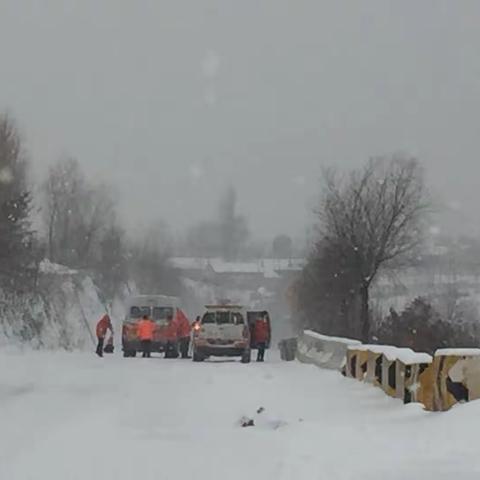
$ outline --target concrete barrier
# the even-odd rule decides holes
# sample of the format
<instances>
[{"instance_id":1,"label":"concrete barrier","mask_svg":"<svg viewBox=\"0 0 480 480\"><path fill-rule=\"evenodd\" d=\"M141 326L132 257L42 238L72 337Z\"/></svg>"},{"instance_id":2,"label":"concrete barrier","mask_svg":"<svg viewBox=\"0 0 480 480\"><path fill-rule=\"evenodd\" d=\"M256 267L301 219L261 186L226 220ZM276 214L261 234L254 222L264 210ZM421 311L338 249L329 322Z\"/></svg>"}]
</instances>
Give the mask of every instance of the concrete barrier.
<instances>
[{"instance_id":1,"label":"concrete barrier","mask_svg":"<svg viewBox=\"0 0 480 480\"><path fill-rule=\"evenodd\" d=\"M402 400L406 404L418 402L418 393L420 386L420 379L431 366L433 360L431 356L427 354L413 352L406 354L400 352L399 357L396 362L396 397ZM428 381L432 381L429 377Z\"/></svg>"},{"instance_id":2,"label":"concrete barrier","mask_svg":"<svg viewBox=\"0 0 480 480\"><path fill-rule=\"evenodd\" d=\"M353 378L362 381L364 380L367 372L367 368L368 352L364 345L360 345L358 346L349 346L347 350L346 365L346 376L349 378Z\"/></svg>"},{"instance_id":3,"label":"concrete barrier","mask_svg":"<svg viewBox=\"0 0 480 480\"><path fill-rule=\"evenodd\" d=\"M341 370L345 366L348 346L361 345L359 341L345 338L325 336L312 331L307 330L298 338L297 355L297 359L304 363L314 364L322 368L337 370Z\"/></svg>"},{"instance_id":4,"label":"concrete barrier","mask_svg":"<svg viewBox=\"0 0 480 480\"><path fill-rule=\"evenodd\" d=\"M428 411L446 411L459 403L480 399L480 349L446 349L437 351L433 358L427 354L415 352L410 349L379 345L362 345L360 341L336 337L329 337L310 331L306 331L298 338L296 355L299 361L316 365L323 368L339 370L346 376L378 386L389 396L400 399L405 403L421 403ZM281 346L286 353L286 343ZM284 353L282 358L288 358L288 354Z\"/></svg>"},{"instance_id":5,"label":"concrete barrier","mask_svg":"<svg viewBox=\"0 0 480 480\"><path fill-rule=\"evenodd\" d=\"M382 382L381 386L384 392L389 396L393 398L404 398L399 392L401 392L403 387L403 379L400 372L398 371L397 364L400 360L404 363L409 363L411 359L416 355L411 349L403 348L399 348L391 346L382 347L383 352L382 359Z\"/></svg>"},{"instance_id":6,"label":"concrete barrier","mask_svg":"<svg viewBox=\"0 0 480 480\"><path fill-rule=\"evenodd\" d=\"M382 383L383 354L380 348L373 347L368 349L367 356L368 354L367 363L367 371L365 381L377 387L381 387Z\"/></svg>"},{"instance_id":7,"label":"concrete barrier","mask_svg":"<svg viewBox=\"0 0 480 480\"><path fill-rule=\"evenodd\" d=\"M480 399L480 349L444 349L436 351L433 364L433 372L435 383L435 387L433 393L433 399L430 399L426 408L433 411L447 411L457 404L474 400Z\"/></svg>"}]
</instances>

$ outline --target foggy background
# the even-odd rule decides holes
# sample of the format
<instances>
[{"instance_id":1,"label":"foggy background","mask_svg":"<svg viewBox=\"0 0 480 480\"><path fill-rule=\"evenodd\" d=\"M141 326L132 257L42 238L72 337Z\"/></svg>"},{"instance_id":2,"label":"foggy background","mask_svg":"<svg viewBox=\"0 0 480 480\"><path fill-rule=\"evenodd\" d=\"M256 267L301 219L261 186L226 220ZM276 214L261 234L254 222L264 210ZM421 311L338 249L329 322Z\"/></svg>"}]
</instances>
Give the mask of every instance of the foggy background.
<instances>
[{"instance_id":1,"label":"foggy background","mask_svg":"<svg viewBox=\"0 0 480 480\"><path fill-rule=\"evenodd\" d=\"M65 154L75 156L90 175L105 178L117 188L121 210L132 227L163 217L175 231L216 214L218 198L229 183L238 187L239 211L247 216L253 237L270 237L280 232L303 237L318 190L321 165L358 166L370 156L402 151L418 156L427 168L429 186L451 207L441 222L454 231L478 231L478 158L480 90L479 24L480 4L477 0L332 1L185 0L180 2L159 0L41 0L0 0L0 104L18 118L32 153L35 172L44 175L47 166Z\"/></svg>"}]
</instances>

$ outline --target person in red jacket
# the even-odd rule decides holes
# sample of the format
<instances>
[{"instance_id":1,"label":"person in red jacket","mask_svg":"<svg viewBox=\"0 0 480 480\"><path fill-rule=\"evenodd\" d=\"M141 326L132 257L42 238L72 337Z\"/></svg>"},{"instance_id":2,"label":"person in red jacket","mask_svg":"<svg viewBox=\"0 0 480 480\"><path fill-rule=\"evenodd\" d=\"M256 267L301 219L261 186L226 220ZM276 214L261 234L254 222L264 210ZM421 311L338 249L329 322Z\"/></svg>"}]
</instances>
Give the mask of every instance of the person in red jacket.
<instances>
[{"instance_id":1,"label":"person in red jacket","mask_svg":"<svg viewBox=\"0 0 480 480\"><path fill-rule=\"evenodd\" d=\"M151 347L154 335L155 323L147 316L149 315L144 315L140 321L137 326L137 335L140 340L143 354L143 358L151 358Z\"/></svg>"},{"instance_id":2,"label":"person in red jacket","mask_svg":"<svg viewBox=\"0 0 480 480\"><path fill-rule=\"evenodd\" d=\"M190 337L191 329L190 322L182 310L178 308L177 312L176 319L178 339L180 353L182 358L185 359L189 358L188 354L190 343Z\"/></svg>"},{"instance_id":3,"label":"person in red jacket","mask_svg":"<svg viewBox=\"0 0 480 480\"><path fill-rule=\"evenodd\" d=\"M167 325L165 329L166 344L165 349L165 358L178 358L178 326L173 315L169 314L167 318Z\"/></svg>"},{"instance_id":4,"label":"person in red jacket","mask_svg":"<svg viewBox=\"0 0 480 480\"><path fill-rule=\"evenodd\" d=\"M113 337L113 329L110 317L106 313L99 321L96 326L96 334L98 342L97 346L96 353L99 357L103 357L104 342L108 330L110 330Z\"/></svg>"},{"instance_id":5,"label":"person in red jacket","mask_svg":"<svg viewBox=\"0 0 480 480\"><path fill-rule=\"evenodd\" d=\"M257 358L257 362L264 362L266 346L270 335L268 319L267 318L267 314L261 314L257 319L254 326L253 334L253 338L258 350Z\"/></svg>"}]
</instances>

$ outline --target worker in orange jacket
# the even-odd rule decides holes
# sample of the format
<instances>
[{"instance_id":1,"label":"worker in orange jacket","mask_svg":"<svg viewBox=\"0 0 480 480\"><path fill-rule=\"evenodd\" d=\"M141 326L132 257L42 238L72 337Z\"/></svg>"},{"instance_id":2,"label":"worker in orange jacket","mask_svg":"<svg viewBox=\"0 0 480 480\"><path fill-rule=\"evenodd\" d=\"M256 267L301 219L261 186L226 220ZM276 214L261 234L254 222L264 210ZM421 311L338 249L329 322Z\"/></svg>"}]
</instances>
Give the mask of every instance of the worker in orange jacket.
<instances>
[{"instance_id":1,"label":"worker in orange jacket","mask_svg":"<svg viewBox=\"0 0 480 480\"><path fill-rule=\"evenodd\" d=\"M190 343L190 338L191 328L189 320L181 309L178 309L177 312L176 319L178 339L180 353L182 358L185 359L189 358L188 354Z\"/></svg>"},{"instance_id":2,"label":"worker in orange jacket","mask_svg":"<svg viewBox=\"0 0 480 480\"><path fill-rule=\"evenodd\" d=\"M96 326L96 334L98 342L97 346L96 353L99 357L103 357L104 342L108 330L110 330L113 337L113 329L110 317L106 314L99 320Z\"/></svg>"},{"instance_id":3,"label":"worker in orange jacket","mask_svg":"<svg viewBox=\"0 0 480 480\"><path fill-rule=\"evenodd\" d=\"M144 315L140 321L137 326L137 335L140 341L143 354L142 357L145 358L150 358L151 356L152 341L153 341L155 327L155 323L150 319L148 315Z\"/></svg>"},{"instance_id":4,"label":"worker in orange jacket","mask_svg":"<svg viewBox=\"0 0 480 480\"><path fill-rule=\"evenodd\" d=\"M258 350L257 362L264 362L265 354L266 347L269 339L270 333L270 329L267 316L268 314L264 313L258 317L255 323L253 331L253 339L256 346Z\"/></svg>"}]
</instances>

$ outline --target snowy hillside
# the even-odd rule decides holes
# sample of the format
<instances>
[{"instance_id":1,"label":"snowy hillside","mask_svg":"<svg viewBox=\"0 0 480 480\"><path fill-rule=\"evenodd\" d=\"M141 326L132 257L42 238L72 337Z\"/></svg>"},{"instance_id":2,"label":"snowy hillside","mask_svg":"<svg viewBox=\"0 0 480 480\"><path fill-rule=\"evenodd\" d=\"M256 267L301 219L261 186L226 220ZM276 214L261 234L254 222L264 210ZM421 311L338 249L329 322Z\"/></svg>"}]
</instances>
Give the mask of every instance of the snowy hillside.
<instances>
[{"instance_id":1,"label":"snowy hillside","mask_svg":"<svg viewBox=\"0 0 480 480\"><path fill-rule=\"evenodd\" d=\"M37 292L17 297L4 297L1 304L0 327L0 346L26 344L35 348L40 347L50 349L62 348L71 349L84 349L92 347L92 333L99 316L105 312L105 307L100 298L96 287L89 276L48 262L43 262L42 269Z\"/></svg>"}]
</instances>

